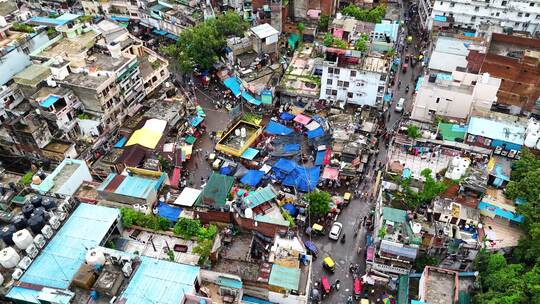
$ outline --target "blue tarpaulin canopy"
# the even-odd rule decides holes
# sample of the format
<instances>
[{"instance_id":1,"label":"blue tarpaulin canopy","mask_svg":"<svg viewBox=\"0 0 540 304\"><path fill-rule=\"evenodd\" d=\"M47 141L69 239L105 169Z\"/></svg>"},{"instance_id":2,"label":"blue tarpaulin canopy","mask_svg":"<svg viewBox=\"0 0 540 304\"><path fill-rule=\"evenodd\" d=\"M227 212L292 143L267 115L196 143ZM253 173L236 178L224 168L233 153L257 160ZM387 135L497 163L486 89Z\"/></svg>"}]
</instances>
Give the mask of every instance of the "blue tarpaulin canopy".
<instances>
[{"instance_id":1,"label":"blue tarpaulin canopy","mask_svg":"<svg viewBox=\"0 0 540 304\"><path fill-rule=\"evenodd\" d=\"M283 152L293 152L300 151L300 144L286 144L285 146L284 144Z\"/></svg>"},{"instance_id":2,"label":"blue tarpaulin canopy","mask_svg":"<svg viewBox=\"0 0 540 304\"><path fill-rule=\"evenodd\" d=\"M114 146L114 148L122 148L127 141L127 137L123 136L122 136Z\"/></svg>"},{"instance_id":3,"label":"blue tarpaulin canopy","mask_svg":"<svg viewBox=\"0 0 540 304\"><path fill-rule=\"evenodd\" d=\"M51 106L55 103L60 99L60 97L52 95L49 95L47 98L40 102L40 106L47 108Z\"/></svg>"},{"instance_id":4,"label":"blue tarpaulin canopy","mask_svg":"<svg viewBox=\"0 0 540 304\"><path fill-rule=\"evenodd\" d=\"M191 119L191 126L195 127L199 125L199 124L205 119L199 116L193 116Z\"/></svg>"},{"instance_id":5,"label":"blue tarpaulin canopy","mask_svg":"<svg viewBox=\"0 0 540 304\"><path fill-rule=\"evenodd\" d=\"M299 190L304 192L308 192L314 190L319 180L320 176L320 167L319 166L308 168L300 166L296 166L294 170L287 175L283 181L283 185L287 186L294 187Z\"/></svg>"},{"instance_id":6,"label":"blue tarpaulin canopy","mask_svg":"<svg viewBox=\"0 0 540 304\"><path fill-rule=\"evenodd\" d=\"M262 101L257 99L250 95L247 91L243 91L241 94L241 95L244 99L250 103L254 104L255 105L259 105L263 102Z\"/></svg>"},{"instance_id":7,"label":"blue tarpaulin canopy","mask_svg":"<svg viewBox=\"0 0 540 304\"><path fill-rule=\"evenodd\" d=\"M273 166L273 168L284 172L287 173L289 173L293 171L296 166L296 164L295 162L284 158L280 158Z\"/></svg>"},{"instance_id":8,"label":"blue tarpaulin canopy","mask_svg":"<svg viewBox=\"0 0 540 304\"><path fill-rule=\"evenodd\" d=\"M326 151L324 150L322 151L318 151L316 155L315 163L313 163L317 166L323 165L324 160L326 153Z\"/></svg>"},{"instance_id":9,"label":"blue tarpaulin canopy","mask_svg":"<svg viewBox=\"0 0 540 304\"><path fill-rule=\"evenodd\" d=\"M255 170L250 170L241 178L241 183L252 186L254 186L254 187L258 185L262 179L265 173L263 171Z\"/></svg>"},{"instance_id":10,"label":"blue tarpaulin canopy","mask_svg":"<svg viewBox=\"0 0 540 304\"><path fill-rule=\"evenodd\" d=\"M271 120L268 124L265 130L267 131L265 132L275 135L288 135L292 133L294 131L293 130L281 124Z\"/></svg>"},{"instance_id":11,"label":"blue tarpaulin canopy","mask_svg":"<svg viewBox=\"0 0 540 304\"><path fill-rule=\"evenodd\" d=\"M159 216L163 217L174 222L175 221L177 220L180 215L183 209L175 207L172 207L162 202L158 205L158 212Z\"/></svg>"},{"instance_id":12,"label":"blue tarpaulin canopy","mask_svg":"<svg viewBox=\"0 0 540 304\"><path fill-rule=\"evenodd\" d=\"M157 35L164 36L168 33L167 32L163 30L156 29L155 28L152 32Z\"/></svg>"},{"instance_id":13,"label":"blue tarpaulin canopy","mask_svg":"<svg viewBox=\"0 0 540 304\"><path fill-rule=\"evenodd\" d=\"M241 156L242 158L250 160L253 160L255 157L259 152L259 150L250 147L248 148L247 148Z\"/></svg>"},{"instance_id":14,"label":"blue tarpaulin canopy","mask_svg":"<svg viewBox=\"0 0 540 304\"><path fill-rule=\"evenodd\" d=\"M280 118L286 121L290 121L294 119L295 115L292 114L288 112L283 112L280 114Z\"/></svg>"},{"instance_id":15,"label":"blue tarpaulin canopy","mask_svg":"<svg viewBox=\"0 0 540 304\"><path fill-rule=\"evenodd\" d=\"M230 175L232 173L233 169L227 166L223 166L225 167L220 168L219 173L223 175Z\"/></svg>"},{"instance_id":16,"label":"blue tarpaulin canopy","mask_svg":"<svg viewBox=\"0 0 540 304\"><path fill-rule=\"evenodd\" d=\"M231 90L234 95L236 96L240 96L241 92L240 85L240 83L236 77L230 77L224 80L224 85Z\"/></svg>"},{"instance_id":17,"label":"blue tarpaulin canopy","mask_svg":"<svg viewBox=\"0 0 540 304\"><path fill-rule=\"evenodd\" d=\"M284 209L292 216L295 217L298 213L298 209L292 204L288 203L284 205L283 208Z\"/></svg>"},{"instance_id":18,"label":"blue tarpaulin canopy","mask_svg":"<svg viewBox=\"0 0 540 304\"><path fill-rule=\"evenodd\" d=\"M309 139L314 138L316 138L324 135L324 130L320 127L319 127L315 129L307 132L307 135Z\"/></svg>"},{"instance_id":19,"label":"blue tarpaulin canopy","mask_svg":"<svg viewBox=\"0 0 540 304\"><path fill-rule=\"evenodd\" d=\"M176 35L169 33L165 35L167 36L166 37L176 41L180 40L178 39L180 38Z\"/></svg>"},{"instance_id":20,"label":"blue tarpaulin canopy","mask_svg":"<svg viewBox=\"0 0 540 304\"><path fill-rule=\"evenodd\" d=\"M128 17L114 16L109 17L113 20L120 22L129 22L129 18Z\"/></svg>"}]
</instances>

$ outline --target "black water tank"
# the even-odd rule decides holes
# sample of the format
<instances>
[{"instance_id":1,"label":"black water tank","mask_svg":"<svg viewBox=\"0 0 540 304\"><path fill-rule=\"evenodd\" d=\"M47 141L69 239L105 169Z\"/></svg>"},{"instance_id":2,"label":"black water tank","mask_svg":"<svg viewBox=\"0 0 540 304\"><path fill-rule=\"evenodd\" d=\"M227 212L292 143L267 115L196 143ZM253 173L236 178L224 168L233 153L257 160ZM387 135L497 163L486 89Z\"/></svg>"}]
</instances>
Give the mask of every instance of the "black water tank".
<instances>
[{"instance_id":1,"label":"black water tank","mask_svg":"<svg viewBox=\"0 0 540 304\"><path fill-rule=\"evenodd\" d=\"M49 214L46 211L44 207L37 207L32 214L32 217L36 216L40 216L44 218L44 219L48 219L49 218Z\"/></svg>"},{"instance_id":2,"label":"black water tank","mask_svg":"<svg viewBox=\"0 0 540 304\"><path fill-rule=\"evenodd\" d=\"M8 226L4 226L0 231L0 235L3 241L7 246L11 246L15 244L14 243L12 239L13 235L17 230L14 225L10 225Z\"/></svg>"},{"instance_id":3,"label":"black water tank","mask_svg":"<svg viewBox=\"0 0 540 304\"><path fill-rule=\"evenodd\" d=\"M23 215L27 218L30 218L32 213L34 212L35 208L31 203L27 203L22 207L22 211Z\"/></svg>"},{"instance_id":4,"label":"black water tank","mask_svg":"<svg viewBox=\"0 0 540 304\"><path fill-rule=\"evenodd\" d=\"M45 220L43 216L38 216L34 215L28 220L28 224L30 228L34 234L38 234L41 233L41 229L45 226Z\"/></svg>"},{"instance_id":5,"label":"black water tank","mask_svg":"<svg viewBox=\"0 0 540 304\"><path fill-rule=\"evenodd\" d=\"M35 208L36 206L36 208L41 206L42 198L40 195L36 195L32 197L30 201L31 201L31 203Z\"/></svg>"},{"instance_id":6,"label":"black water tank","mask_svg":"<svg viewBox=\"0 0 540 304\"><path fill-rule=\"evenodd\" d=\"M43 199L41 205L42 203L42 208L43 206L46 210L50 210L55 207L56 204L54 199L49 197Z\"/></svg>"},{"instance_id":7,"label":"black water tank","mask_svg":"<svg viewBox=\"0 0 540 304\"><path fill-rule=\"evenodd\" d=\"M11 222L15 227L18 231L19 230L26 228L28 224L27 223L27 219L21 214L19 214L12 218Z\"/></svg>"}]
</instances>

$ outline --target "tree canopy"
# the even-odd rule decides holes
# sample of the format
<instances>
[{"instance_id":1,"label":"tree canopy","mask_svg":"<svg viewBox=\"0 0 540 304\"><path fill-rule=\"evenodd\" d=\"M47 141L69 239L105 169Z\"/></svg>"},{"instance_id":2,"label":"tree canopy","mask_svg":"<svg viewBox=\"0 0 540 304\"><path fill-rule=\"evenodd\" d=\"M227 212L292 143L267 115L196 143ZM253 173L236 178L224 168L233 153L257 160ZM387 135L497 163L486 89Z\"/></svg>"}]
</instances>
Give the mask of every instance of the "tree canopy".
<instances>
[{"instance_id":1,"label":"tree canopy","mask_svg":"<svg viewBox=\"0 0 540 304\"><path fill-rule=\"evenodd\" d=\"M322 31L326 31L328 29L330 18L329 16L325 14L321 14L319 20L318 28Z\"/></svg>"},{"instance_id":2,"label":"tree canopy","mask_svg":"<svg viewBox=\"0 0 540 304\"><path fill-rule=\"evenodd\" d=\"M409 208L414 209L421 204L426 204L430 203L433 199L445 191L450 186L442 181L438 181L431 176L432 170L428 168L421 171L421 175L425 180L422 189L418 192L413 191L410 186L412 180L411 178L401 179L400 185L402 189L401 194L398 195L398 198L400 198L406 203Z\"/></svg>"},{"instance_id":3,"label":"tree canopy","mask_svg":"<svg viewBox=\"0 0 540 304\"><path fill-rule=\"evenodd\" d=\"M367 51L369 47L368 44L369 40L369 36L366 34L362 34L360 38L357 40L355 42L354 46L355 50L363 52L365 52Z\"/></svg>"},{"instance_id":4,"label":"tree canopy","mask_svg":"<svg viewBox=\"0 0 540 304\"><path fill-rule=\"evenodd\" d=\"M308 193L305 197L309 204L308 209L311 214L318 216L323 216L327 214L330 210L330 204L329 206L331 196L328 192L322 191L313 191L315 192Z\"/></svg>"},{"instance_id":5,"label":"tree canopy","mask_svg":"<svg viewBox=\"0 0 540 304\"><path fill-rule=\"evenodd\" d=\"M364 9L360 8L352 3L343 8L342 13L347 16L351 16L360 21L375 23L380 23L384 17L386 13L386 6L380 5L370 9Z\"/></svg>"},{"instance_id":6,"label":"tree canopy","mask_svg":"<svg viewBox=\"0 0 540 304\"><path fill-rule=\"evenodd\" d=\"M177 64L181 71L185 72L189 72L195 67L205 70L212 68L213 64L218 61L219 56L226 44L226 38L233 36L243 36L244 31L250 26L241 16L233 12L227 12L217 17L210 19L194 27L186 29L180 34L179 41L175 44L164 46L160 49L164 54L175 59Z\"/></svg>"}]
</instances>

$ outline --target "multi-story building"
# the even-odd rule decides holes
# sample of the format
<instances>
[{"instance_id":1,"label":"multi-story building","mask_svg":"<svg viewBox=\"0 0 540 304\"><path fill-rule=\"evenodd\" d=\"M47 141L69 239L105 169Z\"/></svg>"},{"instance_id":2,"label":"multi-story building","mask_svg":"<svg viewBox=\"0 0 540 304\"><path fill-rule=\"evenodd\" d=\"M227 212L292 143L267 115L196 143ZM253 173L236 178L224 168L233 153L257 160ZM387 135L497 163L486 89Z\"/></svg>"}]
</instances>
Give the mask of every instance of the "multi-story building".
<instances>
[{"instance_id":1,"label":"multi-story building","mask_svg":"<svg viewBox=\"0 0 540 304\"><path fill-rule=\"evenodd\" d=\"M117 19L119 21L126 21L132 19L139 20L142 14L141 9L143 6L143 2L139 0L122 0L100 1L91 1L83 0L81 4L86 15L105 15L113 19Z\"/></svg>"},{"instance_id":2,"label":"multi-story building","mask_svg":"<svg viewBox=\"0 0 540 304\"><path fill-rule=\"evenodd\" d=\"M487 73L503 80L497 95L499 104L514 113L525 112L530 112L534 110L540 98L540 88L538 80L540 77L540 65L537 64L540 59L540 39L536 39L492 33L490 47L485 51L475 51L471 50L467 57L468 63L467 67L470 72L477 73Z\"/></svg>"},{"instance_id":3,"label":"multi-story building","mask_svg":"<svg viewBox=\"0 0 540 304\"><path fill-rule=\"evenodd\" d=\"M347 104L372 106L374 107L382 105L388 78L388 67L386 59L377 57L363 57L360 51L326 48L326 58L323 64L321 82L320 99L332 101L342 105Z\"/></svg>"},{"instance_id":4,"label":"multi-story building","mask_svg":"<svg viewBox=\"0 0 540 304\"><path fill-rule=\"evenodd\" d=\"M432 28L434 21L443 17L451 17L451 25L465 29L478 30L480 26L486 24L497 25L504 29L508 29L511 31L521 31L530 33L532 35L536 34L540 29L540 2L534 0L526 1L504 0L472 1L468 0L421 0L419 6L422 13L418 14L424 17L432 6L431 16L426 23L427 28Z\"/></svg>"},{"instance_id":5,"label":"multi-story building","mask_svg":"<svg viewBox=\"0 0 540 304\"><path fill-rule=\"evenodd\" d=\"M192 6L189 2L175 2L174 4L163 1L148 2L141 13L141 24L154 29L156 33L166 35L167 33L179 36L183 29L193 26L201 22L207 18L213 16L213 12L212 9L204 4L197 4Z\"/></svg>"},{"instance_id":6,"label":"multi-story building","mask_svg":"<svg viewBox=\"0 0 540 304\"><path fill-rule=\"evenodd\" d=\"M438 116L446 117L463 120L467 118L472 109L477 109L489 111L493 103L497 101L497 92L501 83L501 79L492 77L487 73L480 75L454 71L452 75L442 74L437 74L429 75L427 79L423 78L414 98L413 108L411 114L411 119L422 121L432 121Z\"/></svg>"}]
</instances>

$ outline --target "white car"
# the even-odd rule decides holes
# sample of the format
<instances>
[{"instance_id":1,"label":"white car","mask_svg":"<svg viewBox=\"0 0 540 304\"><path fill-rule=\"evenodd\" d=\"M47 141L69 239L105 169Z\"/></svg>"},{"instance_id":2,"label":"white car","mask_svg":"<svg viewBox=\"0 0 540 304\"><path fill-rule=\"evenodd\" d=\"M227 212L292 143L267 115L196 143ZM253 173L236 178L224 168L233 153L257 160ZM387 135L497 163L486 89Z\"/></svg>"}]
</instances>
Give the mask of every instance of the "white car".
<instances>
[{"instance_id":1,"label":"white car","mask_svg":"<svg viewBox=\"0 0 540 304\"><path fill-rule=\"evenodd\" d=\"M338 240L342 230L342 224L338 222L334 222L330 230L329 234L329 238L337 241Z\"/></svg>"},{"instance_id":2,"label":"white car","mask_svg":"<svg viewBox=\"0 0 540 304\"><path fill-rule=\"evenodd\" d=\"M397 103L395 107L395 112L402 112L404 108L404 104L405 100L404 98L400 98Z\"/></svg>"}]
</instances>

